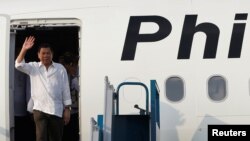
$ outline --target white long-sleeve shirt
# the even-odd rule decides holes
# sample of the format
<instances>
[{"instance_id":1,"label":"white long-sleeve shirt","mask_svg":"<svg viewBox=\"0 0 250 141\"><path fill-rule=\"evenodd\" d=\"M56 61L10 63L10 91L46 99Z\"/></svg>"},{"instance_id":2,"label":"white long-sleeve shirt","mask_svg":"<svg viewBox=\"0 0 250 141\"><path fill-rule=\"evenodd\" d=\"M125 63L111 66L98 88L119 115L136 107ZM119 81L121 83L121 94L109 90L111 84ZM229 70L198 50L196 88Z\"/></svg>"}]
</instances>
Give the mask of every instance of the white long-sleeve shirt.
<instances>
[{"instance_id":1,"label":"white long-sleeve shirt","mask_svg":"<svg viewBox=\"0 0 250 141\"><path fill-rule=\"evenodd\" d=\"M33 110L38 110L48 114L55 115L61 117L62 117L64 106L69 105L72 103L70 93L68 78L66 70L63 66L63 65L56 63L52 62L52 65L46 71L46 67L40 62L31 62L27 63L23 60L19 64L16 60L15 65L15 67L19 70L29 75L30 76L31 90L31 97L34 103Z\"/></svg>"}]
</instances>

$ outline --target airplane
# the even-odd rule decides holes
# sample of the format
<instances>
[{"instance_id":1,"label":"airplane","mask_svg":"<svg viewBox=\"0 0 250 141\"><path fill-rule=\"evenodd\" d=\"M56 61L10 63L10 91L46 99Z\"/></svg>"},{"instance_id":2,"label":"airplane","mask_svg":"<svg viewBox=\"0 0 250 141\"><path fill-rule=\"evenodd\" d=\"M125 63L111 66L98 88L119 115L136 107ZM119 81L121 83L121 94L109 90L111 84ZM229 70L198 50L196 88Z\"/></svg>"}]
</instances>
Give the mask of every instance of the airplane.
<instances>
[{"instance_id":1,"label":"airplane","mask_svg":"<svg viewBox=\"0 0 250 141\"><path fill-rule=\"evenodd\" d=\"M79 73L80 93L79 100L80 108L79 113L80 141L91 141L91 118L97 120L97 115L104 114L105 102L105 79L107 75L115 90L122 82L140 82L150 88L150 80L156 80L159 89L160 127L158 141L209 141L211 125L229 125L234 130L233 125L250 125L250 84L250 67L248 67L250 58L250 27L248 16L250 9L250 0L208 0L156 0L152 1L132 0L109 0L101 1L93 0L89 1L85 0L57 1L49 0L35 1L27 0L17 1L0 1L0 62L2 66L0 72L0 111L1 115L0 124L0 141L14 141L15 132L14 111L15 73L14 69L15 53L21 46L26 36L34 35L37 39L36 43L47 41L52 43L55 47L54 62L58 61L61 54L65 52L71 52L79 55ZM119 110L121 115L139 114L138 107L144 109L146 97L142 88L134 86L126 86L121 89ZM35 49L28 52L26 60L37 61ZM236 134L236 136L247 136L243 130L244 134ZM222 135L213 130L217 136Z\"/></svg>"}]
</instances>

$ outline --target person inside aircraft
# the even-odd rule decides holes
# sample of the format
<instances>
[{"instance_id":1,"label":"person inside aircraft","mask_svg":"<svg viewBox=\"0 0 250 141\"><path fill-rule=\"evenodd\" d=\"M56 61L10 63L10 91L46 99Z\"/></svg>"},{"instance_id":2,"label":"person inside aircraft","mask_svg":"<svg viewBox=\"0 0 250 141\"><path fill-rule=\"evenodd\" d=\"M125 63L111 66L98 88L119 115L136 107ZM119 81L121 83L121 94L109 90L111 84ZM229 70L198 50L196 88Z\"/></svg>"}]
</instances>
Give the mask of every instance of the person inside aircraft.
<instances>
[{"instance_id":1,"label":"person inside aircraft","mask_svg":"<svg viewBox=\"0 0 250 141\"><path fill-rule=\"evenodd\" d=\"M38 49L38 57L41 62L32 62L26 63L24 59L27 51L32 48L35 42L35 37L31 36L26 37L21 50L15 62L15 67L20 71L24 72L30 76L31 92L31 97L34 103L33 110L33 115L36 128L36 141L61 141L63 134L63 128L64 124L68 124L70 120L71 99L70 92L69 83L66 70L62 64L56 63L52 61L53 55L53 50L49 44L41 44Z\"/></svg>"},{"instance_id":2,"label":"person inside aircraft","mask_svg":"<svg viewBox=\"0 0 250 141\"><path fill-rule=\"evenodd\" d=\"M78 106L79 102L78 101L79 95L78 70L78 59L77 55L75 55L69 52L65 52L64 55L59 58L60 63L61 63L65 66L66 70L67 70L70 87L71 96L72 100L71 111L71 119L69 123L70 124L65 125L64 128L63 141L79 141L79 117Z\"/></svg>"}]
</instances>

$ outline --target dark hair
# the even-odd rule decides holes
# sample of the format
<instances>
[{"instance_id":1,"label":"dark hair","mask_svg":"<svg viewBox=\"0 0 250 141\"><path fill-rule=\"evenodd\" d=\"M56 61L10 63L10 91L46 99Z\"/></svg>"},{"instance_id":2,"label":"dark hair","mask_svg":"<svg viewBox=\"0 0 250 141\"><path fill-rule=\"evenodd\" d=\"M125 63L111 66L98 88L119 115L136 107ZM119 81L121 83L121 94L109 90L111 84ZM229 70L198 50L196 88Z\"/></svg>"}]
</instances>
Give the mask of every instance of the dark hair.
<instances>
[{"instance_id":1,"label":"dark hair","mask_svg":"<svg viewBox=\"0 0 250 141\"><path fill-rule=\"evenodd\" d=\"M47 43L43 43L39 45L38 48L38 52L40 52L41 48L49 48L53 54L53 49L51 45Z\"/></svg>"},{"instance_id":2,"label":"dark hair","mask_svg":"<svg viewBox=\"0 0 250 141\"><path fill-rule=\"evenodd\" d=\"M70 52L66 52L59 58L61 59L63 64L66 65L73 65L78 64L78 55L73 54L75 53Z\"/></svg>"}]
</instances>

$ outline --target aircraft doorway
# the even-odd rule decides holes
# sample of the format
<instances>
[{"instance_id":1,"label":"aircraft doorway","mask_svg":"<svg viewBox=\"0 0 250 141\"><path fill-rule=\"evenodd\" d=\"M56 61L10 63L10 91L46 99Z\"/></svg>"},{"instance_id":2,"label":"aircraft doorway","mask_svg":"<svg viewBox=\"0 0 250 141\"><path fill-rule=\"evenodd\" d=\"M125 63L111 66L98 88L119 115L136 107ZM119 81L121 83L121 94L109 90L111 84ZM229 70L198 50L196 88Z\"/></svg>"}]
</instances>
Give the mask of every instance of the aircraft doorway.
<instances>
[{"instance_id":1,"label":"aircraft doorway","mask_svg":"<svg viewBox=\"0 0 250 141\"><path fill-rule=\"evenodd\" d=\"M73 62L77 69L76 73L76 77L80 80L80 71L78 71L80 59L80 46L79 42L80 38L80 21L76 19L28 19L26 20L17 20L11 21L10 49L10 111L10 127L11 141L35 141L35 130L33 118L32 113L28 112L27 109L31 93L30 92L30 84L28 75L25 74L15 69L14 64L16 58L19 53L23 43L26 37L31 36L35 36L35 43L33 47L26 53L25 60L27 62L34 61L38 61L37 53L38 45L42 43L48 43L52 46L53 50L53 61L56 62L65 63L65 69L67 64ZM78 113L80 107L75 106L74 112ZM79 99L80 92L73 98ZM77 105L81 105L80 104L77 99ZM77 121L78 128L80 120ZM77 113L77 120L79 117Z\"/></svg>"}]
</instances>

